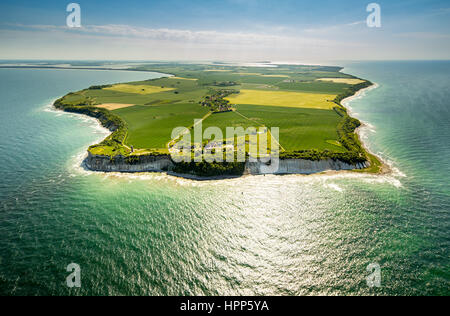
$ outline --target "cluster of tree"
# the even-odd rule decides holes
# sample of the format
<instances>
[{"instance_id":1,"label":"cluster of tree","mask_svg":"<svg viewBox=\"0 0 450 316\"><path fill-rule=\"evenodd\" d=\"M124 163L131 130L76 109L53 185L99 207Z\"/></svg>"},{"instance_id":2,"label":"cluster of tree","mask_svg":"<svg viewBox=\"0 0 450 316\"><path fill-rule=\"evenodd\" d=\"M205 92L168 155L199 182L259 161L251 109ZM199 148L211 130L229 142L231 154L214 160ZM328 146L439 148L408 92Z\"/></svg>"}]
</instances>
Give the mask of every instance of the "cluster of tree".
<instances>
[{"instance_id":1,"label":"cluster of tree","mask_svg":"<svg viewBox=\"0 0 450 316\"><path fill-rule=\"evenodd\" d=\"M365 81L358 84L350 86L350 87L345 89L345 92L344 92L336 97L334 101L334 102L340 106L342 101L343 100L353 95L362 89L367 88L373 85L374 84L369 81Z\"/></svg>"},{"instance_id":2,"label":"cluster of tree","mask_svg":"<svg viewBox=\"0 0 450 316\"><path fill-rule=\"evenodd\" d=\"M225 175L232 176L239 176L243 174L245 169L245 162L222 162L220 163L216 162L212 163L204 162L189 162L191 163L183 162L180 163L176 163L173 169L174 172L182 174L195 174L195 175L208 177L215 176L221 176Z\"/></svg>"},{"instance_id":3,"label":"cluster of tree","mask_svg":"<svg viewBox=\"0 0 450 316\"><path fill-rule=\"evenodd\" d=\"M215 81L211 84L214 86L221 87L226 87L240 85L236 82L232 81L228 81L220 82Z\"/></svg>"},{"instance_id":4,"label":"cluster of tree","mask_svg":"<svg viewBox=\"0 0 450 316\"><path fill-rule=\"evenodd\" d=\"M130 155L124 158L124 160L127 164L134 165L138 165L141 163L145 163L147 158L150 157L168 157L168 155L166 154L161 153L157 151L152 151L148 152L144 155Z\"/></svg>"},{"instance_id":5,"label":"cluster of tree","mask_svg":"<svg viewBox=\"0 0 450 316\"><path fill-rule=\"evenodd\" d=\"M215 90L211 89L208 95L200 103L202 106L209 107L212 111L217 113L220 112L224 112L231 111L231 106L229 101L225 99L228 96L232 94L239 93L239 91L235 90L225 90L223 89L219 90Z\"/></svg>"},{"instance_id":6,"label":"cluster of tree","mask_svg":"<svg viewBox=\"0 0 450 316\"><path fill-rule=\"evenodd\" d=\"M361 126L360 121L347 115L338 125L338 130L339 140L342 145L349 151L362 152L362 149L359 140L354 132L357 128Z\"/></svg>"},{"instance_id":7,"label":"cluster of tree","mask_svg":"<svg viewBox=\"0 0 450 316\"><path fill-rule=\"evenodd\" d=\"M347 112L345 108L341 106L337 106L339 107L334 107L334 110L343 118L338 125L338 130L339 140L341 143L347 150L352 151L363 152L360 142L357 137L355 133L354 133L357 128L361 126L361 122L357 119L350 117Z\"/></svg>"},{"instance_id":8,"label":"cluster of tree","mask_svg":"<svg viewBox=\"0 0 450 316\"><path fill-rule=\"evenodd\" d=\"M322 160L331 159L335 161L341 161L349 164L354 165L358 163L363 163L367 161L366 155L361 155L361 153L353 151L343 153L335 152L327 150L321 151L312 149L314 150L303 150L299 151L287 152L280 153L280 159L301 159L314 161L318 161Z\"/></svg>"},{"instance_id":9,"label":"cluster of tree","mask_svg":"<svg viewBox=\"0 0 450 316\"><path fill-rule=\"evenodd\" d=\"M88 90L100 90L105 88L109 88L113 86L111 85L96 85L89 87Z\"/></svg>"}]
</instances>

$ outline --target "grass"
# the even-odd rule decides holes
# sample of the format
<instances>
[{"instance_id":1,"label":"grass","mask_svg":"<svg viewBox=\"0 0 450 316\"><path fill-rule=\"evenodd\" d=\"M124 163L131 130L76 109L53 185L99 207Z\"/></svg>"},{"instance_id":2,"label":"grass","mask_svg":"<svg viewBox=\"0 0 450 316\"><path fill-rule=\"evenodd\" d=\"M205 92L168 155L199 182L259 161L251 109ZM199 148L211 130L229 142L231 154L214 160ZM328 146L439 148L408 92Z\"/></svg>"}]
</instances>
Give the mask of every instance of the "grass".
<instances>
[{"instance_id":1,"label":"grass","mask_svg":"<svg viewBox=\"0 0 450 316\"><path fill-rule=\"evenodd\" d=\"M326 82L317 81L315 82L285 82L275 85L279 88L283 90L292 91L312 93L335 94L337 95L343 93L346 89L350 87L350 85L344 83L340 83Z\"/></svg>"},{"instance_id":2,"label":"grass","mask_svg":"<svg viewBox=\"0 0 450 316\"><path fill-rule=\"evenodd\" d=\"M135 148L162 149L166 149L166 145L171 139L173 129L177 127L187 127L192 125L195 119L200 119L209 111L197 104L169 104L171 105L147 106L136 106L113 111L113 113L124 119L128 126L129 131L126 144Z\"/></svg>"},{"instance_id":3,"label":"grass","mask_svg":"<svg viewBox=\"0 0 450 316\"><path fill-rule=\"evenodd\" d=\"M256 105L275 106L284 107L301 108L332 109L335 105L331 101L335 99L336 95L328 94L306 93L283 91L243 90L242 90L240 94L234 95L227 98L232 104L245 104Z\"/></svg>"},{"instance_id":4,"label":"grass","mask_svg":"<svg viewBox=\"0 0 450 316\"><path fill-rule=\"evenodd\" d=\"M211 140L219 142L226 140L234 139L236 145L236 141L246 141L245 147L247 152L250 152L250 149L253 149L252 154L256 155L255 149L261 150L259 146L264 146L264 155L267 155L267 150L270 150L272 140L271 135L266 133L263 128L263 125L253 120L247 118L238 112L232 112L218 113L207 116L202 122L202 133L204 133L208 128L215 127L219 128L221 132L221 136L216 134L211 135ZM227 127L232 127L237 128L242 127L245 131L249 128L254 128L257 133L255 147L249 145L255 140L247 135L246 135L244 139L235 135L227 135ZM193 129L191 129L191 141L194 143ZM209 142L209 139L204 139L205 144Z\"/></svg>"},{"instance_id":5,"label":"grass","mask_svg":"<svg viewBox=\"0 0 450 316\"><path fill-rule=\"evenodd\" d=\"M86 105L90 102L94 102L94 99L92 98L87 97L85 91L79 91L81 92L71 93L69 94L64 97L64 101L66 103L64 104L77 106L82 105Z\"/></svg>"},{"instance_id":6,"label":"grass","mask_svg":"<svg viewBox=\"0 0 450 316\"><path fill-rule=\"evenodd\" d=\"M264 77L281 78L289 78L289 76L287 75L278 75L272 74L274 75L261 75Z\"/></svg>"},{"instance_id":7,"label":"grass","mask_svg":"<svg viewBox=\"0 0 450 316\"><path fill-rule=\"evenodd\" d=\"M327 140L327 144L328 143L335 146L342 147L344 146L338 141L334 140Z\"/></svg>"},{"instance_id":8,"label":"grass","mask_svg":"<svg viewBox=\"0 0 450 316\"><path fill-rule=\"evenodd\" d=\"M85 95L95 101L96 104L109 104L114 103L123 104L152 105L178 103L197 103L201 100L207 92L207 88L200 87L188 80L183 80L179 81L171 79L162 79L159 81L148 81L145 89L155 91L161 91L149 94L145 94L124 92L109 89L95 90L89 90L85 92ZM127 85L140 87L142 86L142 82L136 85L129 84ZM169 89L162 92L162 87ZM143 88L134 88L138 90Z\"/></svg>"},{"instance_id":9,"label":"grass","mask_svg":"<svg viewBox=\"0 0 450 316\"><path fill-rule=\"evenodd\" d=\"M185 78L179 77L173 76L175 77L169 77L169 79L174 80L188 80L195 81L199 79Z\"/></svg>"},{"instance_id":10,"label":"grass","mask_svg":"<svg viewBox=\"0 0 450 316\"><path fill-rule=\"evenodd\" d=\"M286 151L305 150L315 149L320 150L327 150L339 152L344 152L346 149L329 142L338 142L337 125L343 119L332 110L292 108L287 108L270 106L248 105L237 105L237 111L241 113L257 124L264 125L270 128L275 127L280 127L280 144Z\"/></svg>"},{"instance_id":11,"label":"grass","mask_svg":"<svg viewBox=\"0 0 450 316\"><path fill-rule=\"evenodd\" d=\"M382 171L383 167L383 165L381 161L375 156L373 154L367 153L368 158L370 165L369 167L370 168L353 170L353 172L362 173L367 173L378 174Z\"/></svg>"},{"instance_id":12,"label":"grass","mask_svg":"<svg viewBox=\"0 0 450 316\"><path fill-rule=\"evenodd\" d=\"M262 125L254 121L248 119L242 115L237 112L231 111L233 112L215 113L210 115L205 118L202 122L202 133L204 133L208 128L215 127L219 128L222 134L222 140L225 140L227 137L227 127L232 127L236 128L241 127L245 130L250 127L258 128L263 126ZM194 141L193 130L191 130L192 141ZM219 135L214 135L215 138ZM221 140L218 137L217 141Z\"/></svg>"},{"instance_id":13,"label":"grass","mask_svg":"<svg viewBox=\"0 0 450 316\"><path fill-rule=\"evenodd\" d=\"M256 122L249 120L235 112L227 112L221 113L213 114L203 121L203 129L210 127L217 127L222 130L224 137L226 134L226 127L243 127L245 130L249 127L257 127L262 125L255 124Z\"/></svg>"},{"instance_id":14,"label":"grass","mask_svg":"<svg viewBox=\"0 0 450 316\"><path fill-rule=\"evenodd\" d=\"M120 154L121 155L127 155L128 151L124 148L120 148L107 146L101 146L95 147L95 146L90 149L91 154L96 155L108 156L112 157Z\"/></svg>"},{"instance_id":15,"label":"grass","mask_svg":"<svg viewBox=\"0 0 450 316\"><path fill-rule=\"evenodd\" d=\"M108 90L121 92L126 93L140 94L144 95L157 93L160 92L171 91L175 89L173 88L167 88L159 87L148 85L140 85L122 84L118 84L111 87L106 88L103 90Z\"/></svg>"},{"instance_id":16,"label":"grass","mask_svg":"<svg viewBox=\"0 0 450 316\"><path fill-rule=\"evenodd\" d=\"M111 111L123 108L134 106L136 104L125 104L109 103L111 104L106 104L96 105L96 107L101 108L108 109L106 110L111 110Z\"/></svg>"}]
</instances>

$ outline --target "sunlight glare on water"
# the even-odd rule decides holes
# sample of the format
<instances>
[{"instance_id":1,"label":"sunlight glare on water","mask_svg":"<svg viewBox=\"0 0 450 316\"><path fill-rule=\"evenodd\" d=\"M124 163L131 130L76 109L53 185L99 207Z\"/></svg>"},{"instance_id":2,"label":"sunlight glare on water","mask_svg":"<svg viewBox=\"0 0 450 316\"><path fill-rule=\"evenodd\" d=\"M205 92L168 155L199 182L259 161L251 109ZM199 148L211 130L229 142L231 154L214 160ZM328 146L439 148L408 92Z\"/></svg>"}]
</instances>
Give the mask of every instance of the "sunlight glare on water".
<instances>
[{"instance_id":1,"label":"sunlight glare on water","mask_svg":"<svg viewBox=\"0 0 450 316\"><path fill-rule=\"evenodd\" d=\"M307 176L254 176L218 181L193 181L157 173L139 174L106 174L87 171L80 166L87 147L108 135L94 120L77 115L55 112L46 105L61 95L95 84L147 79L153 74L62 70L0 70L1 112L0 170L3 176L0 186L0 294L63 295L225 295L392 294L449 294L449 221L450 193L448 180L449 164L431 159L437 151L443 156L450 154L448 146L448 99L448 63L433 65L390 63L394 75L379 70L385 68L376 63L351 64L347 72L375 81L380 87L351 102L354 114L369 124L365 131L369 147L393 163L393 174L380 176L347 173ZM423 115L423 125L440 127L430 130L438 144L432 143L429 136L408 113L422 110L424 88L437 89L431 104L440 115ZM82 289L70 289L65 286L66 266L74 261L82 268ZM382 267L382 288L368 289L366 267L375 261ZM428 87L428 76L439 77L441 84ZM415 72L420 71L424 82L410 83L411 78L418 78ZM400 88L416 85L407 93ZM408 110L400 111L407 104Z\"/></svg>"}]
</instances>

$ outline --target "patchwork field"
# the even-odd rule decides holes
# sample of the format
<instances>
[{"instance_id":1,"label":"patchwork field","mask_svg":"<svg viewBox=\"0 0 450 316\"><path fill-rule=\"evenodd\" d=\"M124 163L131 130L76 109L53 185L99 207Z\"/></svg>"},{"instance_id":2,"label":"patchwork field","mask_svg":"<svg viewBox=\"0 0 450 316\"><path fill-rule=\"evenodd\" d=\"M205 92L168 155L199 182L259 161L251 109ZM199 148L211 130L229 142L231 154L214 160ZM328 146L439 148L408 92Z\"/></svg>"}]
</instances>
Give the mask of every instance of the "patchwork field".
<instances>
[{"instance_id":1,"label":"patchwork field","mask_svg":"<svg viewBox=\"0 0 450 316\"><path fill-rule=\"evenodd\" d=\"M296 66L286 65L275 67L260 67L226 66L219 64L203 65L167 63L137 67L131 70L160 72L165 75L158 79L102 86L94 86L84 90L69 94L57 101L62 107L68 108L72 111L85 112L102 110L109 121L113 122L118 128L108 139L92 148L92 152L111 156L118 153L123 155L142 154L154 151L167 153L175 141L171 139L173 129L177 127L192 128L195 119L202 119L203 130L212 127L219 127L226 138L226 127L257 127L279 128L280 132L279 142L283 152L290 153L319 152L326 156L333 154L345 154L361 150L357 140L352 134L358 123L349 117L344 109L334 101L351 94L370 83L343 73L339 67L317 66Z\"/></svg>"},{"instance_id":2,"label":"patchwork field","mask_svg":"<svg viewBox=\"0 0 450 316\"><path fill-rule=\"evenodd\" d=\"M174 80L188 80L195 81L199 79L192 79L179 77L173 76L174 77L169 77L169 79Z\"/></svg>"},{"instance_id":3,"label":"patchwork field","mask_svg":"<svg viewBox=\"0 0 450 316\"><path fill-rule=\"evenodd\" d=\"M331 94L335 94L335 95L343 93L352 86L344 83L335 83L323 81L316 81L314 82L283 82L276 85L276 87L282 90L286 90L290 91L311 93L318 94L316 93Z\"/></svg>"},{"instance_id":4,"label":"patchwork field","mask_svg":"<svg viewBox=\"0 0 450 316\"><path fill-rule=\"evenodd\" d=\"M249 127L258 127L263 125L261 124L255 124L255 122L248 119L244 117L238 112L228 112L222 113L213 114L206 118L203 122L203 129L211 127L217 127L221 129L225 138L226 132L226 127L243 127L245 130Z\"/></svg>"},{"instance_id":5,"label":"patchwork field","mask_svg":"<svg viewBox=\"0 0 450 316\"><path fill-rule=\"evenodd\" d=\"M111 111L123 108L125 108L130 107L135 105L133 104L125 104L109 103L111 104L106 104L96 105L96 107L101 108L103 108Z\"/></svg>"},{"instance_id":6,"label":"patchwork field","mask_svg":"<svg viewBox=\"0 0 450 316\"><path fill-rule=\"evenodd\" d=\"M115 91L119 92L135 94L141 94L143 95L156 93L160 92L171 91L175 89L173 88L169 88L159 87L147 85L140 85L122 84L118 84L111 87L105 88L103 89L108 90Z\"/></svg>"},{"instance_id":7,"label":"patchwork field","mask_svg":"<svg viewBox=\"0 0 450 316\"><path fill-rule=\"evenodd\" d=\"M136 106L113 111L113 113L124 119L128 126L128 136L126 140L126 145L136 148L167 150L166 144L171 140L172 130L176 127L188 127L193 125L195 119L199 119L203 117L208 113L207 109L201 107L196 104L173 104L169 106L164 105L154 106Z\"/></svg>"},{"instance_id":8,"label":"patchwork field","mask_svg":"<svg viewBox=\"0 0 450 316\"><path fill-rule=\"evenodd\" d=\"M280 127L280 145L287 151L293 151L301 149L309 149L326 150L342 152L346 149L335 144L339 144L337 130L337 125L342 119L335 111L331 110L296 108L290 108L274 106L246 105L237 105L237 111L256 123L253 125L263 125L270 128L275 127Z\"/></svg>"},{"instance_id":9,"label":"patchwork field","mask_svg":"<svg viewBox=\"0 0 450 316\"><path fill-rule=\"evenodd\" d=\"M235 95L225 98L232 103L237 104L257 105L276 106L283 107L304 108L327 109L331 109L336 105L332 102L336 97L336 95L310 93L306 93L283 91L272 91L250 90L241 90L240 94Z\"/></svg>"}]
</instances>

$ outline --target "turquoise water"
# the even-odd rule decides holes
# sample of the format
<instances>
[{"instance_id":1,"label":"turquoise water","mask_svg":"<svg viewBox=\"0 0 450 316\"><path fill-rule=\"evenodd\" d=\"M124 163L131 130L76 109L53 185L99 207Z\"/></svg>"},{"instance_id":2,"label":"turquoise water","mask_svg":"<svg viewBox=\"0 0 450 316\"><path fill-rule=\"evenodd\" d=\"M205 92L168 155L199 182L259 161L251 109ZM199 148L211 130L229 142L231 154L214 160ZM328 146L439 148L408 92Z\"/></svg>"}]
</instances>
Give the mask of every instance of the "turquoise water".
<instances>
[{"instance_id":1,"label":"turquoise water","mask_svg":"<svg viewBox=\"0 0 450 316\"><path fill-rule=\"evenodd\" d=\"M157 75L114 71L0 69L0 162L0 295L264 295L362 294L415 295L450 294L449 226L450 222L449 146L450 62L382 62L348 64L346 71L374 81L380 86L350 103L354 115L368 123L362 134L368 146L393 164L394 173L384 176L356 175L284 176L248 177L224 181L194 182L160 174L128 175L92 173L80 167L86 147L107 135L92 119L53 111L49 105L54 98L90 85L150 78ZM66 285L66 266L73 262L81 265L81 289L69 289ZM383 282L380 288L371 289L366 285L367 267L371 263L380 263Z\"/></svg>"}]
</instances>

